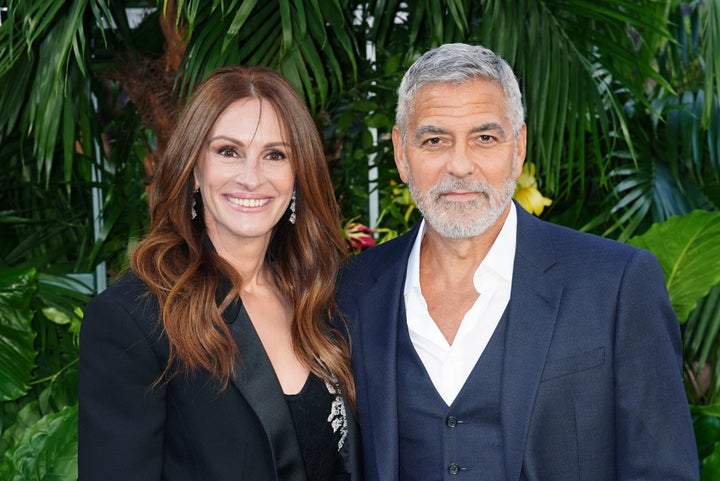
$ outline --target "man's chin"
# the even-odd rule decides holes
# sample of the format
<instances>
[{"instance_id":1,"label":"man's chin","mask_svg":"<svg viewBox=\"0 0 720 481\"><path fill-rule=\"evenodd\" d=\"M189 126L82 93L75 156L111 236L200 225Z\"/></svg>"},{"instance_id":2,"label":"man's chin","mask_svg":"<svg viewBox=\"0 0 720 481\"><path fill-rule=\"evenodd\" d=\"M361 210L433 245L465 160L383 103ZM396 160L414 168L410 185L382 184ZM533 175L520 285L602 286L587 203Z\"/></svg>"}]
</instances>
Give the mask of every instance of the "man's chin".
<instances>
[{"instance_id":1,"label":"man's chin","mask_svg":"<svg viewBox=\"0 0 720 481\"><path fill-rule=\"evenodd\" d=\"M459 206L455 206L451 209L445 209L441 215L436 216L431 213L430 216L423 214L426 221L430 227L444 237L454 239L467 239L483 235L491 228L499 222L510 203L510 198L501 208L493 208L485 204L480 207L469 209L467 205ZM473 219L469 223L468 219Z\"/></svg>"}]
</instances>

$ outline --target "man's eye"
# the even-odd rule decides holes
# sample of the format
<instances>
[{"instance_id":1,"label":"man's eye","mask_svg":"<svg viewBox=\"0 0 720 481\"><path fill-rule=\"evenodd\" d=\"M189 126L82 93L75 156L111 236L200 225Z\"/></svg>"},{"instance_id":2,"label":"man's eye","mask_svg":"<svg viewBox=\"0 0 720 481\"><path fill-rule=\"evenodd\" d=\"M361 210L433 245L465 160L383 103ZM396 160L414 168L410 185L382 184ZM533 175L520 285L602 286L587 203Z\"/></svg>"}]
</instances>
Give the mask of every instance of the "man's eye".
<instances>
[{"instance_id":1,"label":"man's eye","mask_svg":"<svg viewBox=\"0 0 720 481\"><path fill-rule=\"evenodd\" d=\"M488 143L494 141L494 137L493 136L484 134L479 136L479 140L483 143Z\"/></svg>"},{"instance_id":2,"label":"man's eye","mask_svg":"<svg viewBox=\"0 0 720 481\"><path fill-rule=\"evenodd\" d=\"M437 137L434 137L426 139L424 143L427 145L438 145L442 142L441 138Z\"/></svg>"}]
</instances>

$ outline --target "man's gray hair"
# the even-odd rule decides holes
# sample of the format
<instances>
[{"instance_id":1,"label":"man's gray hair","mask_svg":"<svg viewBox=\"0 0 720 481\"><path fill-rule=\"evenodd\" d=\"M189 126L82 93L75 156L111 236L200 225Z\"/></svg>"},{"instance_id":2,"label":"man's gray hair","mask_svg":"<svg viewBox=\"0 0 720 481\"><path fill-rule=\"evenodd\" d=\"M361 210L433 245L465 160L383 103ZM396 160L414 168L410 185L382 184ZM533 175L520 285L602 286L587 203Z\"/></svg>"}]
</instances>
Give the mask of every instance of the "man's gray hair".
<instances>
[{"instance_id":1,"label":"man's gray hair","mask_svg":"<svg viewBox=\"0 0 720 481\"><path fill-rule=\"evenodd\" d=\"M488 80L497 84L503 91L506 102L506 113L511 124L514 136L517 137L524 121L524 111L520 89L514 73L508 63L493 51L481 46L475 46L459 43L443 45L427 52L417 59L405 74L398 90L398 101L396 115L396 123L400 131L404 146L407 133L408 120L411 115L416 95L421 88L429 84L442 83L460 84L478 79Z\"/></svg>"}]
</instances>

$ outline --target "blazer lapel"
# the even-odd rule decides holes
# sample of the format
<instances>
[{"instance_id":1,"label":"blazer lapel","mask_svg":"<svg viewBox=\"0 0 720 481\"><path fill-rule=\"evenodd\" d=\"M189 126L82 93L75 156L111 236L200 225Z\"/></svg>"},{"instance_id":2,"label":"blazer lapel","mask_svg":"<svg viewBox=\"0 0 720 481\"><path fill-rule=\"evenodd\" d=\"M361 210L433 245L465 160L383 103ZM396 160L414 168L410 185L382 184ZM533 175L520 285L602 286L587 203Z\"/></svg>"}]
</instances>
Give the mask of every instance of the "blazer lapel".
<instances>
[{"instance_id":1,"label":"blazer lapel","mask_svg":"<svg viewBox=\"0 0 720 481\"><path fill-rule=\"evenodd\" d=\"M357 420L353 412L347 404L345 406L348 425L348 433L344 444L340 452L340 457L344 466L346 471L350 474L350 479L354 481L362 479L362 464L361 439Z\"/></svg>"},{"instance_id":2,"label":"blazer lapel","mask_svg":"<svg viewBox=\"0 0 720 481\"><path fill-rule=\"evenodd\" d=\"M517 245L510 301L508 307L508 321L502 378L501 415L507 480L519 479L533 405L552 337L562 294L562 287L552 268L556 261L552 243L541 222L524 212L521 207L517 207L518 217Z\"/></svg>"},{"instance_id":3,"label":"blazer lapel","mask_svg":"<svg viewBox=\"0 0 720 481\"><path fill-rule=\"evenodd\" d=\"M224 313L233 337L240 350L240 358L236 363L236 371L232 381L251 406L265 429L274 458L277 472L277 479L284 481L306 481L301 452L290 413L283 393L272 366L244 307L238 302Z\"/></svg>"}]
</instances>

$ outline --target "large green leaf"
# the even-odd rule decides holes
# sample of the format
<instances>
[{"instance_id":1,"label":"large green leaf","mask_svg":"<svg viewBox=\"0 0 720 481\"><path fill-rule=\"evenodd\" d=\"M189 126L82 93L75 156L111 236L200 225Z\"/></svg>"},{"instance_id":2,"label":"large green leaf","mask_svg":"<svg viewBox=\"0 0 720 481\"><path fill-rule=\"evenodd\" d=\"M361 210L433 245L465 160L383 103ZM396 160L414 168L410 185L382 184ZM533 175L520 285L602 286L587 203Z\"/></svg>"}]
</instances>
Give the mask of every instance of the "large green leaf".
<instances>
[{"instance_id":1,"label":"large green leaf","mask_svg":"<svg viewBox=\"0 0 720 481\"><path fill-rule=\"evenodd\" d=\"M711 455L715 449L715 445L720 441L720 418L717 417L717 406L695 406L691 405L690 408L693 415L693 425L695 433L698 450L698 454L701 459ZM707 413L704 408L713 408L713 412Z\"/></svg>"},{"instance_id":2,"label":"large green leaf","mask_svg":"<svg viewBox=\"0 0 720 481\"><path fill-rule=\"evenodd\" d=\"M31 326L33 314L29 305L36 289L36 269L12 270L0 267L0 400L5 401L15 399L24 395L29 390L33 367L36 353L33 348L33 342L35 334Z\"/></svg>"},{"instance_id":3,"label":"large green leaf","mask_svg":"<svg viewBox=\"0 0 720 481\"><path fill-rule=\"evenodd\" d=\"M25 433L15 447L6 453L4 461L0 471L0 479L7 481L77 481L77 436L78 406L65 406L61 411L43 417Z\"/></svg>"},{"instance_id":4,"label":"large green leaf","mask_svg":"<svg viewBox=\"0 0 720 481\"><path fill-rule=\"evenodd\" d=\"M630 239L629 243L652 251L657 257L663 269L672 306L681 322L685 322L699 299L707 295L711 288L720 282L720 212L695 211L687 215L674 217L662 223L654 225L643 235Z\"/></svg>"}]
</instances>

